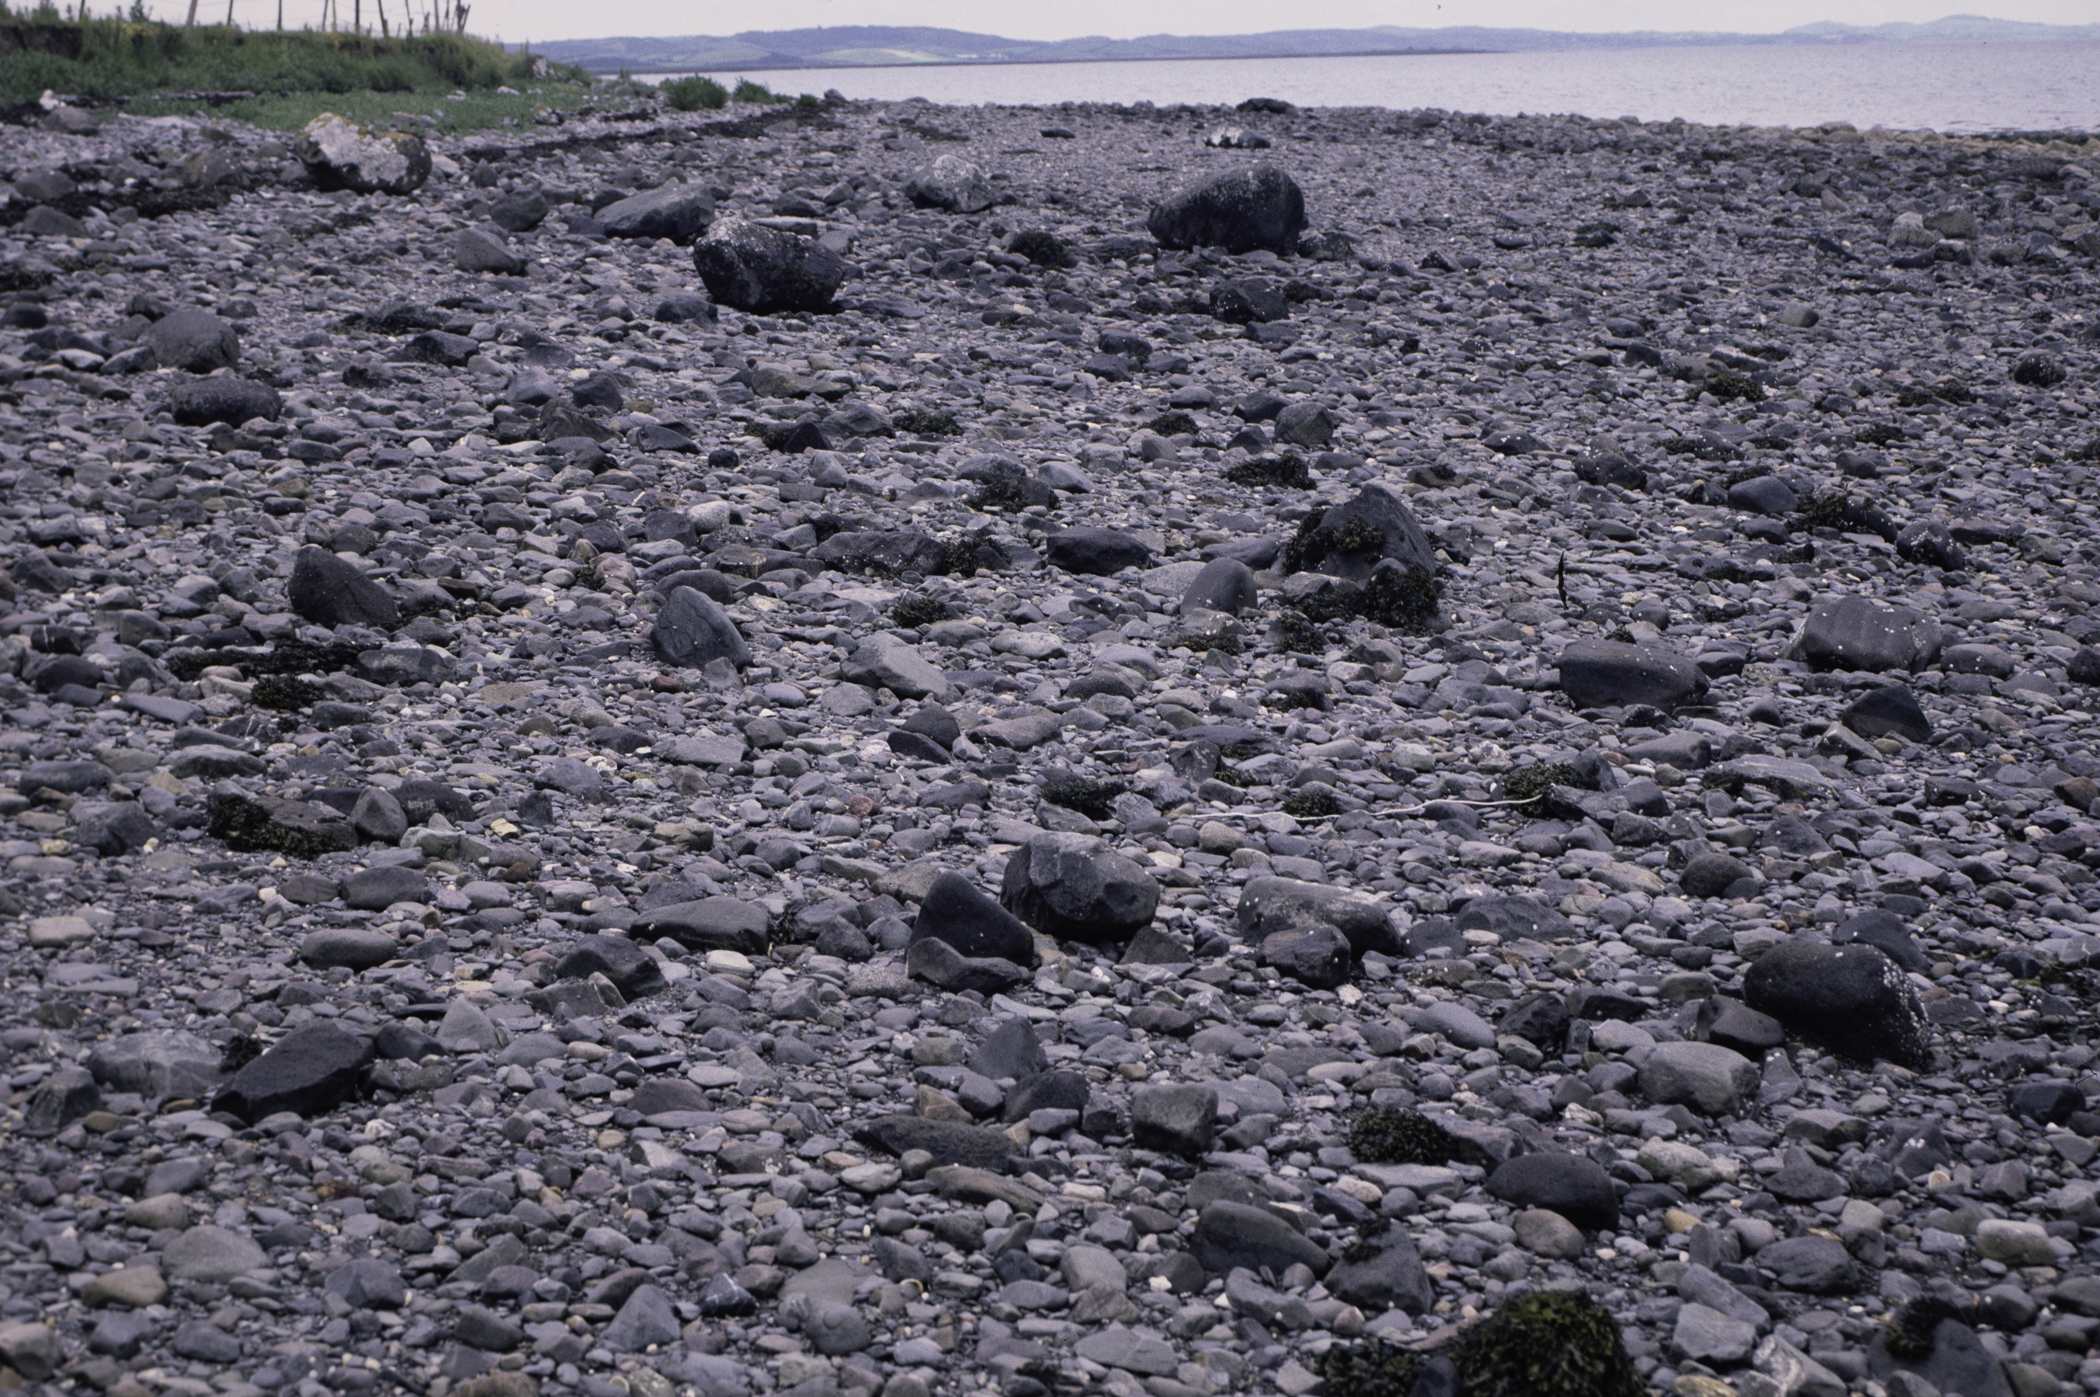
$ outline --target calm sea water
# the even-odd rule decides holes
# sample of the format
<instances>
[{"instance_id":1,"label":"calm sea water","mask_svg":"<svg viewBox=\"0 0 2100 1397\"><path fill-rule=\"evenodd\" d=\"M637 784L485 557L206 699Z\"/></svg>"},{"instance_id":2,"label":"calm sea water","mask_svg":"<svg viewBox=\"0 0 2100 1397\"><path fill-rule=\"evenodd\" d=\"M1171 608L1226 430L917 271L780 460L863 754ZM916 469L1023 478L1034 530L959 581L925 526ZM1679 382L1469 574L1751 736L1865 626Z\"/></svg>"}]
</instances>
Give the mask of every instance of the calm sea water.
<instances>
[{"instance_id":1,"label":"calm sea water","mask_svg":"<svg viewBox=\"0 0 2100 1397\"><path fill-rule=\"evenodd\" d=\"M2062 129L2100 130L2100 42L1676 47L1542 53L1119 62L725 72L713 75L731 82L744 75L786 94L838 89L849 98L898 100L920 96L947 105L1009 104L1046 105L1069 101L1219 104L1261 94L1313 106L1429 107L1503 115L1544 112L1722 124L1809 126L1830 122L1949 132Z\"/></svg>"}]
</instances>

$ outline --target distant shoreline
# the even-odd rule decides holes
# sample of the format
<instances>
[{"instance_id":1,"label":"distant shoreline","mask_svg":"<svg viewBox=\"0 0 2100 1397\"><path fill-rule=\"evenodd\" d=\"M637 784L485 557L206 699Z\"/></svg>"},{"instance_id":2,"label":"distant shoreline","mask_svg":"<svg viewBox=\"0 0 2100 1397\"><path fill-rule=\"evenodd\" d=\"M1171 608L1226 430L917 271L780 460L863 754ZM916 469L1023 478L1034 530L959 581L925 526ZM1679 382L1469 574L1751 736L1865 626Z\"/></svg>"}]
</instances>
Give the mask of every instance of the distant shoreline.
<instances>
[{"instance_id":1,"label":"distant shoreline","mask_svg":"<svg viewBox=\"0 0 2100 1397\"><path fill-rule=\"evenodd\" d=\"M753 65L737 64L688 65L666 64L649 65L649 74L673 76L727 72L766 73L789 71L837 71L848 72L980 67L1020 68L1112 63L1179 63L1270 62L1289 59L1323 59L1471 55L1497 55L1515 50L1455 49L1409 49L1374 52L1352 51L1296 54L1257 55L1102 58L1098 57L1034 59L942 59L919 62L879 63L797 62ZM591 72L609 71L586 62L577 64ZM633 62L615 66L635 67Z\"/></svg>"}]
</instances>

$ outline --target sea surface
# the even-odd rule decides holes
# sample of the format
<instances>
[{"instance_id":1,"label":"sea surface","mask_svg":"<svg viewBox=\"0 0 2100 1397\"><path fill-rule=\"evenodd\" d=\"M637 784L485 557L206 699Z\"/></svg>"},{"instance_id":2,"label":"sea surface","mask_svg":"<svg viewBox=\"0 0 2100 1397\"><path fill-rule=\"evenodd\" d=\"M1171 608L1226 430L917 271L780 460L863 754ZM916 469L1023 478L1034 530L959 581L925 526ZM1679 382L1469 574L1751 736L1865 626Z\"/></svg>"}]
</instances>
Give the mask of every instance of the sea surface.
<instances>
[{"instance_id":1,"label":"sea surface","mask_svg":"<svg viewBox=\"0 0 2100 1397\"><path fill-rule=\"evenodd\" d=\"M788 94L837 89L849 98L899 100L920 96L945 105L1053 105L1062 101L1220 104L1260 94L1310 106L1423 107L1492 114L1555 113L1661 121L1678 118L1703 124L1805 127L1841 121L1860 127L1967 132L2070 129L2100 133L2100 42L1791 44L1512 53L722 71L712 75L728 82L745 76Z\"/></svg>"}]
</instances>

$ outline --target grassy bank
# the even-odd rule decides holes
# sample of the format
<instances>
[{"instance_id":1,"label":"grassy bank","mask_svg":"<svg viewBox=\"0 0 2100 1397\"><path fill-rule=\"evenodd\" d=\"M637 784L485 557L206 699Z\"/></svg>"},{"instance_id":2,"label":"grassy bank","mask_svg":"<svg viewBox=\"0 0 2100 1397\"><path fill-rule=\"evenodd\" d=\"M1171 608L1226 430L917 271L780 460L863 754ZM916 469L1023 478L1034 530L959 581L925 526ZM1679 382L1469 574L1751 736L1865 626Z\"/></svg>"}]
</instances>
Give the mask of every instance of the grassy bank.
<instances>
[{"instance_id":1,"label":"grassy bank","mask_svg":"<svg viewBox=\"0 0 2100 1397\"><path fill-rule=\"evenodd\" d=\"M534 55L509 53L499 44L464 35L426 34L393 38L309 31L254 31L219 25L189 27L109 19L62 24L49 10L25 17L9 15L0 4L0 106L30 101L49 90L148 114L195 109L199 93L250 92L256 96L215 108L228 117L274 128L295 128L320 110L335 110L355 120L387 122L399 111L434 116L442 129L477 129L513 117L529 118L537 107L574 108L586 100L591 75L568 65L546 65Z\"/></svg>"}]
</instances>

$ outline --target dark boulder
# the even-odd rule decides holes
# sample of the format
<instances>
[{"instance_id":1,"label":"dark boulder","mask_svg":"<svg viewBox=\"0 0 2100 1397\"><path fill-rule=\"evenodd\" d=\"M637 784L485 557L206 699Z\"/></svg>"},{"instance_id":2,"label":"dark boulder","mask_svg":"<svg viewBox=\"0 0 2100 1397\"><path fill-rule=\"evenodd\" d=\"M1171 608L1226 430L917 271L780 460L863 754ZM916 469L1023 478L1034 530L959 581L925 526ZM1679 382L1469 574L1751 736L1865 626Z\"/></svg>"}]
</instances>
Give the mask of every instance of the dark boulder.
<instances>
[{"instance_id":1,"label":"dark boulder","mask_svg":"<svg viewBox=\"0 0 2100 1397\"><path fill-rule=\"evenodd\" d=\"M751 313L828 310L850 270L842 257L827 245L733 216L720 219L694 247L694 264L714 301Z\"/></svg>"},{"instance_id":2,"label":"dark boulder","mask_svg":"<svg viewBox=\"0 0 2100 1397\"><path fill-rule=\"evenodd\" d=\"M1878 947L1860 942L1841 946L1797 936L1772 947L1753 964L1743 978L1745 1003L1783 1022L1790 1032L1862 1062L1883 1058L1914 1069L1929 1065L1930 1053L1924 1007L1898 964Z\"/></svg>"},{"instance_id":3,"label":"dark boulder","mask_svg":"<svg viewBox=\"0 0 2100 1397\"><path fill-rule=\"evenodd\" d=\"M1293 179L1279 167L1265 164L1227 172L1172 193L1152 210L1146 226L1160 245L1175 249L1215 246L1237 255L1262 248L1287 257L1295 250L1296 240L1307 225L1303 193Z\"/></svg>"},{"instance_id":4,"label":"dark boulder","mask_svg":"<svg viewBox=\"0 0 2100 1397\"><path fill-rule=\"evenodd\" d=\"M309 545L298 552L287 587L287 599L295 614L315 624L331 627L353 625L390 629L400 623L399 609L391 595L365 575L355 564L319 547Z\"/></svg>"}]
</instances>

